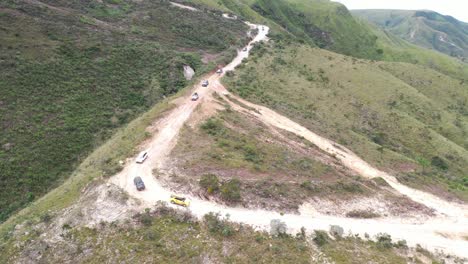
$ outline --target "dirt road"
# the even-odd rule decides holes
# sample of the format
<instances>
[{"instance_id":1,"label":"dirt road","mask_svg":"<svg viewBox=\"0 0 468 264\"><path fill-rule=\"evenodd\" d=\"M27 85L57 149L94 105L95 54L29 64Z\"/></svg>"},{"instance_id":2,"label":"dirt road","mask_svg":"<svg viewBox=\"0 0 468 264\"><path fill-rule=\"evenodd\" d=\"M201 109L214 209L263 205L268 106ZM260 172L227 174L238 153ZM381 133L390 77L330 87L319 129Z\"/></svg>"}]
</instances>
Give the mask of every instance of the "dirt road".
<instances>
[{"instance_id":1,"label":"dirt road","mask_svg":"<svg viewBox=\"0 0 468 264\"><path fill-rule=\"evenodd\" d=\"M250 110L231 102L234 109L253 116L268 125L277 129L283 129L302 136L325 151L336 156L345 166L366 177L382 177L396 190L416 201L434 209L439 212L439 216L422 223L413 223L403 219L387 219L364 220L327 216L317 213L307 202L300 207L300 214L289 214L281 215L275 212L228 207L211 202L188 196L191 201L190 211L195 215L200 217L209 212L219 212L224 215L228 214L232 221L248 224L258 228L268 230L270 221L274 219L280 219L286 222L289 232L296 233L302 226L309 230L318 229L328 230L330 225L341 225L345 230L362 236L366 233L372 236L382 232L390 234L395 239L405 239L410 246L421 245L431 250L442 250L463 257L468 257L468 242L463 237L468 235L468 222L466 205L450 203L432 195L412 189L397 182L394 177L374 168L347 149L310 131L289 119L267 108L255 105L236 97L236 99L259 112ZM152 170L161 168L175 145L179 131L188 120L198 105L211 98L213 92L217 92L223 96L229 92L218 82L224 73L211 75L208 79L210 83L210 87L202 87L198 85L192 90L200 95L200 100L192 102L188 96L178 100L179 104L170 114L156 124L158 130L145 147L148 151L149 157L142 165L134 162L127 164L123 171L111 178L110 182L122 188L134 197L139 199L150 208L158 201L168 201L172 192L162 187L153 175ZM228 65L224 68L224 72L232 70L247 57L252 44L266 39L269 28L250 24L250 28L260 28L259 33L248 46L246 51L240 51L237 57ZM132 181L135 176L141 176L146 185L146 190L138 193Z\"/></svg>"},{"instance_id":2,"label":"dirt road","mask_svg":"<svg viewBox=\"0 0 468 264\"><path fill-rule=\"evenodd\" d=\"M434 195L408 187L398 182L396 178L388 174L373 167L345 147L318 135L286 117L279 114L272 110L262 106L258 106L229 93L222 85L215 85L216 89L229 101L229 98L234 98L251 109L247 109L237 104L231 100L231 106L235 109L254 116L265 124L273 127L288 131L306 139L324 151L334 156L346 167L354 171L359 175L369 178L381 177L387 181L389 185L400 193L409 197L414 201L433 209L439 214L453 218L466 218L468 215L468 209L466 205L448 202ZM226 97L227 93L230 97Z\"/></svg>"}]
</instances>

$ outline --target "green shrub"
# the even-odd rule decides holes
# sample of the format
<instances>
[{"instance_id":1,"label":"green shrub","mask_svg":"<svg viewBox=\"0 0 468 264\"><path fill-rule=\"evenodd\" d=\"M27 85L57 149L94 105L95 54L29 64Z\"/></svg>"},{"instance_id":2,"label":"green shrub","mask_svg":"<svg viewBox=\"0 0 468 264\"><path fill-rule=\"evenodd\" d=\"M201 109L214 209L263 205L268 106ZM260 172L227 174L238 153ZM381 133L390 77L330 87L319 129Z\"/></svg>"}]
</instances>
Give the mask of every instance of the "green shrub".
<instances>
[{"instance_id":1,"label":"green shrub","mask_svg":"<svg viewBox=\"0 0 468 264\"><path fill-rule=\"evenodd\" d=\"M448 164L441 158L437 156L436 156L431 159L431 165L438 168L443 170L447 170L448 168Z\"/></svg>"},{"instance_id":2,"label":"green shrub","mask_svg":"<svg viewBox=\"0 0 468 264\"><path fill-rule=\"evenodd\" d=\"M395 244L393 245L397 248L407 249L408 248L407 241L405 240L400 240Z\"/></svg>"},{"instance_id":3,"label":"green shrub","mask_svg":"<svg viewBox=\"0 0 468 264\"><path fill-rule=\"evenodd\" d=\"M386 180L381 177L375 177L377 178L373 178L372 181L376 184L378 185L376 186L386 187L390 187L390 186Z\"/></svg>"},{"instance_id":4,"label":"green shrub","mask_svg":"<svg viewBox=\"0 0 468 264\"><path fill-rule=\"evenodd\" d=\"M226 237L230 237L230 236L234 235L235 231L232 225L228 220L228 218L221 219L220 214L221 213L215 213L211 212L203 216L203 218L204 222L210 232L216 234L220 234Z\"/></svg>"},{"instance_id":5,"label":"green shrub","mask_svg":"<svg viewBox=\"0 0 468 264\"><path fill-rule=\"evenodd\" d=\"M315 235L313 239L314 243L319 246L323 246L327 243L328 243L329 236L328 235L325 231L316 230L314 231Z\"/></svg>"},{"instance_id":6,"label":"green shrub","mask_svg":"<svg viewBox=\"0 0 468 264\"><path fill-rule=\"evenodd\" d=\"M224 127L221 120L214 118L209 118L208 120L204 122L201 126L201 129L205 131L208 134L213 136L222 134L224 131Z\"/></svg>"},{"instance_id":7,"label":"green shrub","mask_svg":"<svg viewBox=\"0 0 468 264\"><path fill-rule=\"evenodd\" d=\"M219 189L219 180L217 176L213 174L206 174L201 177L199 184L208 194L212 194L217 192Z\"/></svg>"},{"instance_id":8,"label":"green shrub","mask_svg":"<svg viewBox=\"0 0 468 264\"><path fill-rule=\"evenodd\" d=\"M380 233L376 236L378 248L379 247L383 249L388 249L392 247L393 246L392 241L392 239L390 235L385 233Z\"/></svg>"},{"instance_id":9,"label":"green shrub","mask_svg":"<svg viewBox=\"0 0 468 264\"><path fill-rule=\"evenodd\" d=\"M52 218L50 214L46 213L44 214L40 217L41 221L42 222L46 223L46 224L50 222Z\"/></svg>"},{"instance_id":10,"label":"green shrub","mask_svg":"<svg viewBox=\"0 0 468 264\"><path fill-rule=\"evenodd\" d=\"M358 183L354 182L349 183L342 181L340 181L335 184L328 187L335 191L341 192L356 193L363 193L365 192L362 186Z\"/></svg>"},{"instance_id":11,"label":"green shrub","mask_svg":"<svg viewBox=\"0 0 468 264\"><path fill-rule=\"evenodd\" d=\"M262 156L260 152L254 145L248 144L243 147L244 157L245 160L248 161L255 163L259 163L262 162Z\"/></svg>"},{"instance_id":12,"label":"green shrub","mask_svg":"<svg viewBox=\"0 0 468 264\"><path fill-rule=\"evenodd\" d=\"M138 218L141 223L146 226L148 226L152 225L153 221L153 217L151 216L149 212L145 212L143 213L138 215Z\"/></svg>"},{"instance_id":13,"label":"green shrub","mask_svg":"<svg viewBox=\"0 0 468 264\"><path fill-rule=\"evenodd\" d=\"M303 188L308 191L317 191L317 189L316 185L315 185L310 181L305 181L300 184L301 189L302 188Z\"/></svg>"},{"instance_id":14,"label":"green shrub","mask_svg":"<svg viewBox=\"0 0 468 264\"><path fill-rule=\"evenodd\" d=\"M379 217L380 215L369 210L353 210L346 213L346 216L352 218L361 218L366 219Z\"/></svg>"},{"instance_id":15,"label":"green shrub","mask_svg":"<svg viewBox=\"0 0 468 264\"><path fill-rule=\"evenodd\" d=\"M222 184L221 189L221 196L223 200L230 202L237 202L241 201L240 185L241 185L240 181L237 179L232 179Z\"/></svg>"}]
</instances>

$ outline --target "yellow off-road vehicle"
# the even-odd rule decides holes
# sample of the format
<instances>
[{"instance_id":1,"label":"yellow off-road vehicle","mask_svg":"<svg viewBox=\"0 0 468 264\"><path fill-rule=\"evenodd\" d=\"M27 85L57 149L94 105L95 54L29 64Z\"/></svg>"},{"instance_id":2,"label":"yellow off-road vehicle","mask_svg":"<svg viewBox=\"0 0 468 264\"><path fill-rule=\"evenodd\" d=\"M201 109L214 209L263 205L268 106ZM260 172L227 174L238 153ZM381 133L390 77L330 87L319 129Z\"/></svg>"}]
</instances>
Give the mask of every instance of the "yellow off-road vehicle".
<instances>
[{"instance_id":1,"label":"yellow off-road vehicle","mask_svg":"<svg viewBox=\"0 0 468 264\"><path fill-rule=\"evenodd\" d=\"M190 203L186 198L174 195L171 195L170 203L178 205L182 206L187 207L191 204Z\"/></svg>"}]
</instances>

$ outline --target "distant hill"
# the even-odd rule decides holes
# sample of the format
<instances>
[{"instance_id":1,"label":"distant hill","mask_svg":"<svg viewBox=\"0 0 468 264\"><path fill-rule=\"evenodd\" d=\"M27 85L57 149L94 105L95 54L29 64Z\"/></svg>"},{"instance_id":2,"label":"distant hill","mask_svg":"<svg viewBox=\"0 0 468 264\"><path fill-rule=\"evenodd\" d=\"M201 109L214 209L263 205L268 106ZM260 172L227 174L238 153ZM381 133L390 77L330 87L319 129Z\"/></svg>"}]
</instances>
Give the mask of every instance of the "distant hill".
<instances>
[{"instance_id":1,"label":"distant hill","mask_svg":"<svg viewBox=\"0 0 468 264\"><path fill-rule=\"evenodd\" d=\"M454 57L460 57L465 60L468 58L468 23L461 22L450 16L445 16L436 12L423 10L419 11L399 10L351 10L354 15L361 17L406 40L414 44L427 48L436 50Z\"/></svg>"}]
</instances>

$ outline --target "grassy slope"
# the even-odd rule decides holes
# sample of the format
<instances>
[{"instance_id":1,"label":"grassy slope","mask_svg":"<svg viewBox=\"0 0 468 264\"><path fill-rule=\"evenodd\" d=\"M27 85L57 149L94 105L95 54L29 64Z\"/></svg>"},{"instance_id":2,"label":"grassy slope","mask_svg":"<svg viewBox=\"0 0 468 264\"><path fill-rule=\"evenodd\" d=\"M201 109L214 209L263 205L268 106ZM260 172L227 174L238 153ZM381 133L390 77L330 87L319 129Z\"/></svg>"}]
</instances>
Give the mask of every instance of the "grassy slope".
<instances>
[{"instance_id":1,"label":"grassy slope","mask_svg":"<svg viewBox=\"0 0 468 264\"><path fill-rule=\"evenodd\" d=\"M166 96L174 93L187 84L182 73L182 64L191 65L198 73L206 70L199 53L218 53L241 43L247 27L240 22L223 19L218 15L202 12L193 12L171 6L164 2L145 1L136 3L132 1L118 1L112 4L88 2L50 1L27 3L7 1L1 3L0 20L2 25L0 31L1 49L0 108L0 125L2 132L0 143L0 221L4 220L15 210L54 188L69 175L91 150L109 138L116 128L125 124ZM181 52L188 49L193 52Z\"/></svg>"},{"instance_id":2,"label":"grassy slope","mask_svg":"<svg viewBox=\"0 0 468 264\"><path fill-rule=\"evenodd\" d=\"M203 175L213 174L219 177L221 181L227 181L231 179L239 179L241 189L239 203L248 207L254 207L258 206L272 210L291 211L297 210L302 201L315 197L339 200L348 200L354 198L373 195L381 190L371 181L344 173L334 159L323 154L319 150L293 135L274 136L268 128L238 113L227 110L218 114L196 128L185 127L181 134L178 144L171 155L175 159L175 164L189 181L185 180L175 189L186 188L188 192L198 189L198 181ZM214 196L219 198L218 191L213 191ZM196 186L190 186L188 182L192 182ZM201 194L207 194L204 189Z\"/></svg>"},{"instance_id":3,"label":"grassy slope","mask_svg":"<svg viewBox=\"0 0 468 264\"><path fill-rule=\"evenodd\" d=\"M369 21L376 24L394 34L410 42L423 47L436 50L452 56L468 57L468 24L462 22L448 16L444 16L435 12L427 11L388 10L353 10L352 13ZM445 41L440 40L441 35ZM454 43L456 46L449 44Z\"/></svg>"},{"instance_id":4,"label":"grassy slope","mask_svg":"<svg viewBox=\"0 0 468 264\"><path fill-rule=\"evenodd\" d=\"M231 90L248 99L272 107L317 132L347 146L368 161L380 167L403 175L406 180L428 188L441 185L441 192L454 192L467 199L467 175L468 153L466 146L467 121L466 116L467 84L432 70L404 63L399 64L359 60L303 45L291 45L282 50L275 48L257 48L255 55L233 77L225 80ZM447 84L451 84L448 92L440 92ZM403 75L404 72L414 72L415 76ZM427 86L422 84L433 82Z\"/></svg>"}]
</instances>

